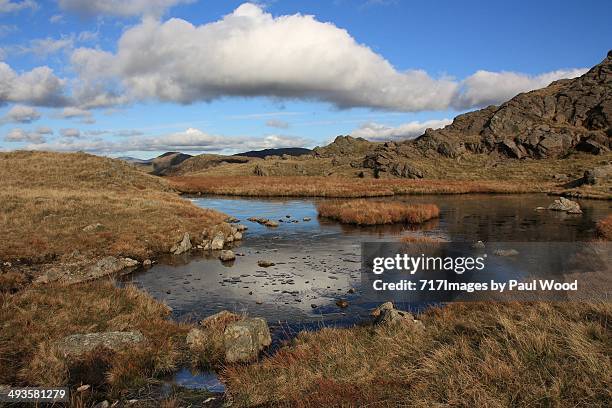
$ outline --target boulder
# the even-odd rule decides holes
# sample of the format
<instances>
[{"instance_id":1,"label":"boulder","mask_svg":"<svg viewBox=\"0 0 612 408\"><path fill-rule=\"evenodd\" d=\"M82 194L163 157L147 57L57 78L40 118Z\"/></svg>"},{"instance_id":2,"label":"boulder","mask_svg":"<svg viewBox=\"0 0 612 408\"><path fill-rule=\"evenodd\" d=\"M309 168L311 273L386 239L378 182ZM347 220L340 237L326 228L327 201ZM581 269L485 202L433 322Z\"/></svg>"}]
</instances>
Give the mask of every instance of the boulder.
<instances>
[{"instance_id":1,"label":"boulder","mask_svg":"<svg viewBox=\"0 0 612 408\"><path fill-rule=\"evenodd\" d=\"M257 262L258 266L265 268L270 267L275 265L275 263L270 261L264 260L260 260Z\"/></svg>"},{"instance_id":2,"label":"boulder","mask_svg":"<svg viewBox=\"0 0 612 408\"><path fill-rule=\"evenodd\" d=\"M133 345L145 341L145 338L140 331L110 331L108 332L102 332L82 334L75 334L65 337L56 344L59 351L65 357L79 357L93 350L98 347L103 347L117 351L125 349L126 346Z\"/></svg>"},{"instance_id":3,"label":"boulder","mask_svg":"<svg viewBox=\"0 0 612 408\"><path fill-rule=\"evenodd\" d=\"M607 165L593 168L584 172L583 180L583 184L596 185L608 183L612 182L612 163Z\"/></svg>"},{"instance_id":4,"label":"boulder","mask_svg":"<svg viewBox=\"0 0 612 408\"><path fill-rule=\"evenodd\" d=\"M218 258L223 262L227 262L232 261L236 259L236 255L230 250L222 250L220 253Z\"/></svg>"},{"instance_id":5,"label":"boulder","mask_svg":"<svg viewBox=\"0 0 612 408\"><path fill-rule=\"evenodd\" d=\"M260 351L271 344L271 338L269 329L265 320L261 318L246 318L242 320L228 324L224 332L225 361L229 363L247 362L256 360Z\"/></svg>"},{"instance_id":6,"label":"boulder","mask_svg":"<svg viewBox=\"0 0 612 408\"><path fill-rule=\"evenodd\" d=\"M373 319L374 324L378 326L408 325L417 330L423 330L424 326L421 321L415 319L411 313L395 309L392 302L385 302L373 310L370 314Z\"/></svg>"},{"instance_id":7,"label":"boulder","mask_svg":"<svg viewBox=\"0 0 612 408\"><path fill-rule=\"evenodd\" d=\"M548 206L548 210L561 211L567 212L569 213L578 214L582 213L582 211L579 204L576 202L563 197L561 197Z\"/></svg>"},{"instance_id":8,"label":"boulder","mask_svg":"<svg viewBox=\"0 0 612 408\"><path fill-rule=\"evenodd\" d=\"M189 233L185 232L183 236L181 241L173 246L170 251L172 253L176 255L182 254L188 251L192 248L192 245L190 239Z\"/></svg>"},{"instance_id":9,"label":"boulder","mask_svg":"<svg viewBox=\"0 0 612 408\"><path fill-rule=\"evenodd\" d=\"M223 233L222 232L218 232L213 238L211 241L210 245L210 249L213 250L219 250L223 249L225 242L225 237Z\"/></svg>"},{"instance_id":10,"label":"boulder","mask_svg":"<svg viewBox=\"0 0 612 408\"><path fill-rule=\"evenodd\" d=\"M137 266L139 263L138 261L130 258L119 258L111 256L107 256L100 259L89 268L86 274L86 276L92 279L99 277L115 274L125 269Z\"/></svg>"}]
</instances>

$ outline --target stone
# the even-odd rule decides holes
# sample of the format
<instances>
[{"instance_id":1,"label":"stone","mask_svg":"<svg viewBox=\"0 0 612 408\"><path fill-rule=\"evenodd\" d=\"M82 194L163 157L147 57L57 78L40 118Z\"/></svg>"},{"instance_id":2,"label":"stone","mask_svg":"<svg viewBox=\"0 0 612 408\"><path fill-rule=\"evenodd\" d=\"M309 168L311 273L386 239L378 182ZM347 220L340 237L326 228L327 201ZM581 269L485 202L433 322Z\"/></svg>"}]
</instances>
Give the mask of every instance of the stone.
<instances>
[{"instance_id":1,"label":"stone","mask_svg":"<svg viewBox=\"0 0 612 408\"><path fill-rule=\"evenodd\" d=\"M580 206L577 202L568 199L564 197L560 197L560 198L556 200L548 206L548 210L571 212L572 213L582 213Z\"/></svg>"},{"instance_id":2,"label":"stone","mask_svg":"<svg viewBox=\"0 0 612 408\"><path fill-rule=\"evenodd\" d=\"M67 336L60 340L56 345L61 354L67 357L79 357L93 350L98 347L103 347L117 351L125 349L126 346L134 345L145 341L145 338L140 331L111 331L107 332L101 332L82 334L75 334Z\"/></svg>"},{"instance_id":3,"label":"stone","mask_svg":"<svg viewBox=\"0 0 612 408\"><path fill-rule=\"evenodd\" d=\"M224 324L225 322L229 322L239 320L240 316L234 313L230 312L226 310L223 310L219 312L209 316L203 319L200 323L200 325L206 328L218 327L220 324Z\"/></svg>"},{"instance_id":4,"label":"stone","mask_svg":"<svg viewBox=\"0 0 612 408\"><path fill-rule=\"evenodd\" d=\"M218 232L213 238L210 245L210 249L213 250L219 250L223 249L225 242L225 237L223 233L222 232Z\"/></svg>"},{"instance_id":5,"label":"stone","mask_svg":"<svg viewBox=\"0 0 612 408\"><path fill-rule=\"evenodd\" d=\"M513 249L498 249L494 251L494 253L495 255L503 257L515 256L519 254L519 253L517 250Z\"/></svg>"},{"instance_id":6,"label":"stone","mask_svg":"<svg viewBox=\"0 0 612 408\"><path fill-rule=\"evenodd\" d=\"M257 262L258 266L265 268L270 267L275 265L275 263L270 261L264 260L260 260Z\"/></svg>"},{"instance_id":7,"label":"stone","mask_svg":"<svg viewBox=\"0 0 612 408\"><path fill-rule=\"evenodd\" d=\"M143 267L147 267L147 268L152 266L152 261L149 259L145 259L143 262Z\"/></svg>"},{"instance_id":8,"label":"stone","mask_svg":"<svg viewBox=\"0 0 612 408\"><path fill-rule=\"evenodd\" d=\"M311 221L311 217L304 217L303 220L304 222L308 222Z\"/></svg>"},{"instance_id":9,"label":"stone","mask_svg":"<svg viewBox=\"0 0 612 408\"><path fill-rule=\"evenodd\" d=\"M265 320L261 318L246 318L242 320L228 324L224 332L224 338L225 360L228 363L247 362L256 360L260 351L271 344L271 338L269 329Z\"/></svg>"},{"instance_id":10,"label":"stone","mask_svg":"<svg viewBox=\"0 0 612 408\"><path fill-rule=\"evenodd\" d=\"M408 312L395 309L392 302L385 302L373 310L370 314L372 316L374 324L378 326L385 326L406 325L413 328L415 330L423 330L424 326L422 322L418 320L416 320L412 314Z\"/></svg>"},{"instance_id":11,"label":"stone","mask_svg":"<svg viewBox=\"0 0 612 408\"><path fill-rule=\"evenodd\" d=\"M242 240L243 236L242 232L236 231L233 236L233 238L235 241L239 241Z\"/></svg>"},{"instance_id":12,"label":"stone","mask_svg":"<svg viewBox=\"0 0 612 408\"><path fill-rule=\"evenodd\" d=\"M582 181L583 184L593 185L597 185L612 182L612 164L602 166L591 169L585 171Z\"/></svg>"},{"instance_id":13,"label":"stone","mask_svg":"<svg viewBox=\"0 0 612 408\"><path fill-rule=\"evenodd\" d=\"M263 224L268 227L278 227L279 225L280 224L276 221L270 220L266 220Z\"/></svg>"},{"instance_id":14,"label":"stone","mask_svg":"<svg viewBox=\"0 0 612 408\"><path fill-rule=\"evenodd\" d=\"M179 255L184 253L188 251L192 248L192 243L191 245L190 237L188 232L185 232L180 242L176 244L172 247L170 252L176 255Z\"/></svg>"},{"instance_id":15,"label":"stone","mask_svg":"<svg viewBox=\"0 0 612 408\"><path fill-rule=\"evenodd\" d=\"M243 232L247 230L248 228L248 227L242 224L238 224L237 226L236 224L236 230L239 232Z\"/></svg>"},{"instance_id":16,"label":"stone","mask_svg":"<svg viewBox=\"0 0 612 408\"><path fill-rule=\"evenodd\" d=\"M111 256L101 258L87 269L84 279L93 279L104 276L111 275L121 272L125 269L134 267L138 265L139 261L129 258L118 258Z\"/></svg>"},{"instance_id":17,"label":"stone","mask_svg":"<svg viewBox=\"0 0 612 408\"><path fill-rule=\"evenodd\" d=\"M340 299L335 302L338 307L341 308L345 308L349 306L349 302L348 301L343 299Z\"/></svg>"},{"instance_id":18,"label":"stone","mask_svg":"<svg viewBox=\"0 0 612 408\"><path fill-rule=\"evenodd\" d=\"M485 246L484 242L479 240L480 241L475 242L472 246L472 248L477 249L481 249L485 248Z\"/></svg>"},{"instance_id":19,"label":"stone","mask_svg":"<svg viewBox=\"0 0 612 408\"><path fill-rule=\"evenodd\" d=\"M96 224L92 224L88 225L82 229L85 232L92 232L99 231L104 229L104 226L100 223L94 223Z\"/></svg>"},{"instance_id":20,"label":"stone","mask_svg":"<svg viewBox=\"0 0 612 408\"><path fill-rule=\"evenodd\" d=\"M219 259L223 262L227 262L232 261L236 259L236 255L230 250L222 250L219 255Z\"/></svg>"}]
</instances>

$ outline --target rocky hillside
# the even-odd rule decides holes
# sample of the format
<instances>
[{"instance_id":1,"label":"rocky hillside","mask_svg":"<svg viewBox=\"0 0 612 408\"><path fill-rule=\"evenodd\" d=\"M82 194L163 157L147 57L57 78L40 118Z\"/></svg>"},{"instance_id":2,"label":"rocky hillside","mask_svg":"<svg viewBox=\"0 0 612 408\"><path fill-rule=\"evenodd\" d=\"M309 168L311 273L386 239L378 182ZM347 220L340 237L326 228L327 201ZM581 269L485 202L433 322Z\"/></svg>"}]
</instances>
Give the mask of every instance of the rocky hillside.
<instances>
[{"instance_id":1,"label":"rocky hillside","mask_svg":"<svg viewBox=\"0 0 612 408\"><path fill-rule=\"evenodd\" d=\"M575 152L585 152L596 155L608 154L612 146L612 50L603 61L578 78L555 81L545 88L520 94L499 106L492 106L457 116L451 124L441 129L429 129L417 139L400 143L386 143L370 151L363 162L364 167L372 169L376 175L385 174L396 177L421 178L424 174L419 167L414 165L415 157L436 157L458 158L470 153L494 155L511 159L534 159L563 158Z\"/></svg>"}]
</instances>

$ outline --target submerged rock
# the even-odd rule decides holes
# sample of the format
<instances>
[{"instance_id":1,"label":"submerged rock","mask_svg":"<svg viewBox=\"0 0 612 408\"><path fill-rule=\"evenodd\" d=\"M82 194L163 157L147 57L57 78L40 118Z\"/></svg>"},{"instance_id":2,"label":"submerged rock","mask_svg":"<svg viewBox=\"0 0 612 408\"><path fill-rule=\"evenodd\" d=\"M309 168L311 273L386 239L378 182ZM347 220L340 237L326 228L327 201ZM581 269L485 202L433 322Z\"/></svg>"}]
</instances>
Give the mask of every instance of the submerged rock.
<instances>
[{"instance_id":1,"label":"submerged rock","mask_svg":"<svg viewBox=\"0 0 612 408\"><path fill-rule=\"evenodd\" d=\"M257 266L263 267L265 268L270 267L275 265L275 263L270 261L264 260L259 260L257 264L259 265Z\"/></svg>"},{"instance_id":2,"label":"submerged rock","mask_svg":"<svg viewBox=\"0 0 612 408\"><path fill-rule=\"evenodd\" d=\"M349 302L348 301L343 299L340 299L336 301L336 305L341 308L345 308L349 306Z\"/></svg>"}]
</instances>

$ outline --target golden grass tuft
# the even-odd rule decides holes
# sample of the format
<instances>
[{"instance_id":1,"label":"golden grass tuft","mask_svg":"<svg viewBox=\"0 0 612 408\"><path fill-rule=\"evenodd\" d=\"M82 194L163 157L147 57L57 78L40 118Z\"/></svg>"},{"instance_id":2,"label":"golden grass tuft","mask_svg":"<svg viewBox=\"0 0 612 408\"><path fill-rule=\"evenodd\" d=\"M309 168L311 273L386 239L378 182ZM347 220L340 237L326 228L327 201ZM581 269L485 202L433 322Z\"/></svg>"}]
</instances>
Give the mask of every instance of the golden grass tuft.
<instances>
[{"instance_id":1,"label":"golden grass tuft","mask_svg":"<svg viewBox=\"0 0 612 408\"><path fill-rule=\"evenodd\" d=\"M612 308L610 304L561 303L557 304L478 303L464 304L457 303L429 310L419 317L426 327L422 332L411 330L409 326L381 327L356 327L349 329L325 329L314 332L302 332L292 344L281 349L273 356L247 367L227 367L222 374L227 386L228 399L238 406L411 406L420 407L443 406L583 406L604 407L609 405L612 367L610 353Z\"/></svg>"},{"instance_id":2,"label":"golden grass tuft","mask_svg":"<svg viewBox=\"0 0 612 408\"><path fill-rule=\"evenodd\" d=\"M597 223L597 230L600 235L607 240L612 240L612 214L611 214Z\"/></svg>"},{"instance_id":3,"label":"golden grass tuft","mask_svg":"<svg viewBox=\"0 0 612 408\"><path fill-rule=\"evenodd\" d=\"M479 181L423 179L416 180L398 179L370 179L327 177L301 176L269 177L245 176L183 176L167 178L171 186L182 193L193 194L201 193L208 194L250 196L325 197L349 198L387 196L406 194L455 194L478 193L528 193L545 191L548 184L544 183L531 182Z\"/></svg>"},{"instance_id":4,"label":"golden grass tuft","mask_svg":"<svg viewBox=\"0 0 612 408\"><path fill-rule=\"evenodd\" d=\"M439 216L439 208L433 204L416 204L412 205L399 202L370 201L361 199L362 200L336 201L321 202L317 205L317 209L320 216L337 220L343 223L362 225L375 225L396 223L419 224Z\"/></svg>"},{"instance_id":5,"label":"golden grass tuft","mask_svg":"<svg viewBox=\"0 0 612 408\"><path fill-rule=\"evenodd\" d=\"M109 394L115 394L123 390L141 387L153 378L173 371L189 358L183 349L184 338L190 326L168 320L169 309L146 294L131 286L119 288L109 281L98 281L93 283L68 286L51 285L35 288L29 288L15 294L1 296L0 321L3 325L0 334L0 383L18 385L55 386L86 383L107 388ZM98 349L76 360L62 358L56 347L57 341L71 334L111 331L131 331L138 330L147 338L146 342L115 352L105 349Z\"/></svg>"}]
</instances>

